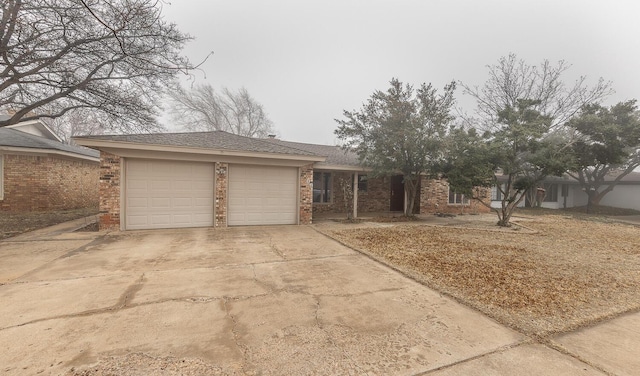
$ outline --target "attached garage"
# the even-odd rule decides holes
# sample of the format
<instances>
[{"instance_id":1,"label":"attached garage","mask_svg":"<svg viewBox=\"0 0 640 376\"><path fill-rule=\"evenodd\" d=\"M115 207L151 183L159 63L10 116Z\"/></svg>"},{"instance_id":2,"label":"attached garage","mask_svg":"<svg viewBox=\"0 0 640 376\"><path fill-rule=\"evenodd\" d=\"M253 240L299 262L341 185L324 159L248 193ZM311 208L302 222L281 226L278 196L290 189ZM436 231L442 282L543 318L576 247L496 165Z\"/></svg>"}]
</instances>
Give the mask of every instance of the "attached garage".
<instances>
[{"instance_id":1,"label":"attached garage","mask_svg":"<svg viewBox=\"0 0 640 376\"><path fill-rule=\"evenodd\" d=\"M311 224L313 212L313 163L326 161L326 157L313 150L305 150L309 145L289 145L275 139L261 139L242 136L220 131L207 132L85 136L74 139L78 144L100 150L100 210L99 225L101 230L112 229L124 230L192 227L221 227L246 225Z\"/></svg>"},{"instance_id":2,"label":"attached garage","mask_svg":"<svg viewBox=\"0 0 640 376\"><path fill-rule=\"evenodd\" d=\"M213 226L214 210L214 163L189 162L139 159L127 159L125 169L125 229L147 229Z\"/></svg>"},{"instance_id":3,"label":"attached garage","mask_svg":"<svg viewBox=\"0 0 640 376\"><path fill-rule=\"evenodd\" d=\"M228 179L228 225L263 225L286 224L296 224L298 220L297 216L298 210L298 168L292 167L230 165Z\"/></svg>"}]
</instances>

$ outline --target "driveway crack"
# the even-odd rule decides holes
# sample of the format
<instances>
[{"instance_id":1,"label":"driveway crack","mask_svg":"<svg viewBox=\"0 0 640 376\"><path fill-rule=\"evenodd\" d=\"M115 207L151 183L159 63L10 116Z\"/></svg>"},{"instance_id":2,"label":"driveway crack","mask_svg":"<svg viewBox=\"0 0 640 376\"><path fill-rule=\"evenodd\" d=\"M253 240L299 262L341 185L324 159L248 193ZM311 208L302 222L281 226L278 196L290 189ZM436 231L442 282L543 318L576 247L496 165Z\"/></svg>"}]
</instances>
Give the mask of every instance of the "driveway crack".
<instances>
[{"instance_id":1,"label":"driveway crack","mask_svg":"<svg viewBox=\"0 0 640 376\"><path fill-rule=\"evenodd\" d=\"M247 374L246 368L249 357L249 350L245 345L241 344L238 337L237 326L238 323L236 319L230 312L229 301L227 297L223 297L222 302L226 317L231 321L231 332L235 345L241 353L243 358L241 367L243 374Z\"/></svg>"}]
</instances>

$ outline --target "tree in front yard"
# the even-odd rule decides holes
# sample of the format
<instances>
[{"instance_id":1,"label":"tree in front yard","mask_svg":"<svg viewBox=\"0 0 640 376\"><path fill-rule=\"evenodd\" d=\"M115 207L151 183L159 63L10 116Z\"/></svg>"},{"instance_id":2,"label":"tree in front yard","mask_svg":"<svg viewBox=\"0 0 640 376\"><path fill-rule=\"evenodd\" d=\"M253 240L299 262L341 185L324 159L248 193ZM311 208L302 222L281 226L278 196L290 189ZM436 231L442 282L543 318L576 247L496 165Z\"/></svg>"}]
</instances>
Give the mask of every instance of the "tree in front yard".
<instances>
[{"instance_id":1,"label":"tree in front yard","mask_svg":"<svg viewBox=\"0 0 640 376\"><path fill-rule=\"evenodd\" d=\"M640 166L640 114L635 100L629 100L607 108L596 104L585 106L577 117L571 120L568 125L573 132L575 141L572 145L571 149L575 158L575 170L567 173L577 180L588 196L588 206L597 206L605 195L612 191L621 180L635 169ZM606 179L606 188L602 189Z\"/></svg>"},{"instance_id":2,"label":"tree in front yard","mask_svg":"<svg viewBox=\"0 0 640 376\"><path fill-rule=\"evenodd\" d=\"M510 226L510 219L516 207L525 199L527 192L538 187L547 176L562 174L571 167L571 138L567 137L566 123L584 106L598 101L611 92L610 84L601 79L592 87L586 86L586 80L583 76L570 86L563 81L563 74L569 67L563 60L554 65L545 60L540 66L529 65L512 54L500 59L496 65L489 66L489 78L482 87L473 87L463 84L464 92L477 100L476 116L468 118L462 129L451 131L446 174L453 188L474 198L482 199L473 195L475 186L495 186L501 197L500 207L495 209L499 226Z\"/></svg>"},{"instance_id":3,"label":"tree in front yard","mask_svg":"<svg viewBox=\"0 0 640 376\"><path fill-rule=\"evenodd\" d=\"M364 165L372 168L374 176L387 176L403 173L405 192L408 200L405 204L404 215L411 215L418 192L420 176L433 174L437 165L443 157L443 143L449 123L453 120L451 110L455 101L453 95L456 85L454 81L446 85L441 95L431 84L423 84L416 90L409 84L405 84L394 78L386 92L376 90L359 111L344 111L344 120L335 119L339 126L334 132L344 143L344 147L355 151Z\"/></svg>"},{"instance_id":4,"label":"tree in front yard","mask_svg":"<svg viewBox=\"0 0 640 376\"><path fill-rule=\"evenodd\" d=\"M536 101L519 100L516 108L507 107L498 114L496 130L479 135L473 130L456 129L451 134L448 164L445 173L451 188L481 202L485 205L489 205L478 194L477 187L487 187L495 186L502 196L500 207L494 209L498 216L498 225L508 227L514 210L524 199L527 192L550 175L560 175L568 168L570 160L564 150L563 139L548 135L552 120L535 109Z\"/></svg>"}]
</instances>

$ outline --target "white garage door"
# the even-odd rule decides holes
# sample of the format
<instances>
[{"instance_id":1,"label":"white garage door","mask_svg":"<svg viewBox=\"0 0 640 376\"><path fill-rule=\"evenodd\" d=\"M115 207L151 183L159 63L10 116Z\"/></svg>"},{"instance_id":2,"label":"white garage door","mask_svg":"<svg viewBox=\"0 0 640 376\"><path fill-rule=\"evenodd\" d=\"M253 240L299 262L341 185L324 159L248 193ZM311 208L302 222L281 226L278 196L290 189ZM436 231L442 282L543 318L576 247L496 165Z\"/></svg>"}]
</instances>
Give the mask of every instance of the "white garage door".
<instances>
[{"instance_id":1,"label":"white garage door","mask_svg":"<svg viewBox=\"0 0 640 376\"><path fill-rule=\"evenodd\" d=\"M205 163L127 159L125 174L126 178L125 209L126 218L125 223L126 229L145 229L213 226L214 190L214 164Z\"/></svg>"},{"instance_id":2,"label":"white garage door","mask_svg":"<svg viewBox=\"0 0 640 376\"><path fill-rule=\"evenodd\" d=\"M297 224L297 217L298 169L290 167L278 167L231 165L229 169L228 204L228 225L235 225Z\"/></svg>"}]
</instances>

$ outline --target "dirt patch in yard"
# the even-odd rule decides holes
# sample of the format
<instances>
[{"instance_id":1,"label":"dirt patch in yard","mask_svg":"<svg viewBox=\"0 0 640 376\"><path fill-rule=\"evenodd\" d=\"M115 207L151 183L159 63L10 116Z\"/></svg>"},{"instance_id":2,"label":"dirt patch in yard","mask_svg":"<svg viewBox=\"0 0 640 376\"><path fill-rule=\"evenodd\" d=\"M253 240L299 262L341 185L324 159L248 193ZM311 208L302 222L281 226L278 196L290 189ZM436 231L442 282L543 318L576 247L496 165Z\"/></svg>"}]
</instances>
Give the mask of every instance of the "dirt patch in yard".
<instances>
[{"instance_id":1,"label":"dirt patch in yard","mask_svg":"<svg viewBox=\"0 0 640 376\"><path fill-rule=\"evenodd\" d=\"M640 308L640 228L632 225L591 221L556 215L539 215L522 220L531 231L486 231L486 224L480 222L482 229L473 228L468 220L466 228L400 224L386 227L327 230L328 235L408 274L434 288L448 294L512 327L528 334L543 336L573 329L624 312Z\"/></svg>"},{"instance_id":2,"label":"dirt patch in yard","mask_svg":"<svg viewBox=\"0 0 640 376\"><path fill-rule=\"evenodd\" d=\"M0 213L0 239L4 239L27 232L76 219L98 214L98 208L84 208L80 209L59 211L34 212L22 213Z\"/></svg>"}]
</instances>

